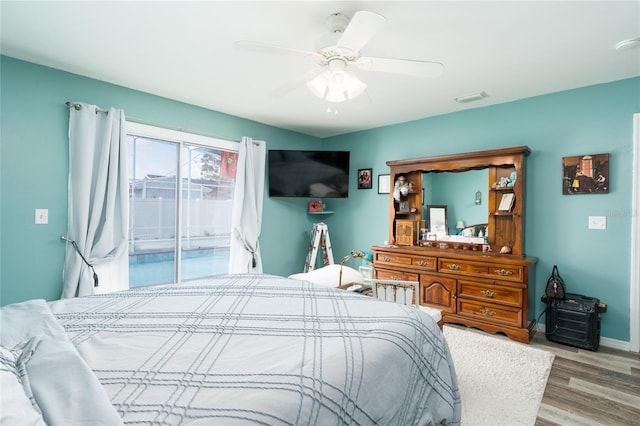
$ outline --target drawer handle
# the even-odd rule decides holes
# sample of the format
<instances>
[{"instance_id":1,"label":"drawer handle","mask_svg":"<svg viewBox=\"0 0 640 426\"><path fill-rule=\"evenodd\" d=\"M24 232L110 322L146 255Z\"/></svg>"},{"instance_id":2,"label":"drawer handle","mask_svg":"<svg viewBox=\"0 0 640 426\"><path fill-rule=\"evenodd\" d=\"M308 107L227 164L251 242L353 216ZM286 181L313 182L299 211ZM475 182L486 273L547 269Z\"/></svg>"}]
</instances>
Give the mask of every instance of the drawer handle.
<instances>
[{"instance_id":1,"label":"drawer handle","mask_svg":"<svg viewBox=\"0 0 640 426\"><path fill-rule=\"evenodd\" d=\"M488 290L482 290L481 293L487 297L493 298L496 294L495 292Z\"/></svg>"},{"instance_id":2,"label":"drawer handle","mask_svg":"<svg viewBox=\"0 0 640 426\"><path fill-rule=\"evenodd\" d=\"M513 271L505 270L506 269L501 269L499 270L495 270L495 273L502 276L508 276L513 275Z\"/></svg>"},{"instance_id":3,"label":"drawer handle","mask_svg":"<svg viewBox=\"0 0 640 426\"><path fill-rule=\"evenodd\" d=\"M392 259L391 258L387 256L383 256L381 260L385 262L390 262Z\"/></svg>"},{"instance_id":4,"label":"drawer handle","mask_svg":"<svg viewBox=\"0 0 640 426\"><path fill-rule=\"evenodd\" d=\"M428 265L428 262L424 261L425 260L421 260L417 262L417 265L423 267Z\"/></svg>"},{"instance_id":5,"label":"drawer handle","mask_svg":"<svg viewBox=\"0 0 640 426\"><path fill-rule=\"evenodd\" d=\"M391 279L392 280L400 281L401 279L401 277L397 276L392 276Z\"/></svg>"},{"instance_id":6,"label":"drawer handle","mask_svg":"<svg viewBox=\"0 0 640 426\"><path fill-rule=\"evenodd\" d=\"M449 266L448 264L448 269L456 271L460 270L460 266L456 264L450 264Z\"/></svg>"},{"instance_id":7,"label":"drawer handle","mask_svg":"<svg viewBox=\"0 0 640 426\"><path fill-rule=\"evenodd\" d=\"M496 312L485 308L484 308L478 311L486 316L492 316L496 315Z\"/></svg>"}]
</instances>

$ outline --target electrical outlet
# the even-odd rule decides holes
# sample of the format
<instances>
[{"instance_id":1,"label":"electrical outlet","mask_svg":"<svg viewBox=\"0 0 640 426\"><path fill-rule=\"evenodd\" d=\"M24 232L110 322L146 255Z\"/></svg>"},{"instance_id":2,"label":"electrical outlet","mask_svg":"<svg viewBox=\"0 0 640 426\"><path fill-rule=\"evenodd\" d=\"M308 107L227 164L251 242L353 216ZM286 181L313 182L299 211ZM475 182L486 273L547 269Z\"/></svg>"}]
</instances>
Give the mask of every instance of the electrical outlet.
<instances>
[{"instance_id":1,"label":"electrical outlet","mask_svg":"<svg viewBox=\"0 0 640 426\"><path fill-rule=\"evenodd\" d=\"M589 216L588 227L590 229L606 230L606 216Z\"/></svg>"},{"instance_id":2,"label":"electrical outlet","mask_svg":"<svg viewBox=\"0 0 640 426\"><path fill-rule=\"evenodd\" d=\"M35 209L35 224L48 224L48 209Z\"/></svg>"}]
</instances>

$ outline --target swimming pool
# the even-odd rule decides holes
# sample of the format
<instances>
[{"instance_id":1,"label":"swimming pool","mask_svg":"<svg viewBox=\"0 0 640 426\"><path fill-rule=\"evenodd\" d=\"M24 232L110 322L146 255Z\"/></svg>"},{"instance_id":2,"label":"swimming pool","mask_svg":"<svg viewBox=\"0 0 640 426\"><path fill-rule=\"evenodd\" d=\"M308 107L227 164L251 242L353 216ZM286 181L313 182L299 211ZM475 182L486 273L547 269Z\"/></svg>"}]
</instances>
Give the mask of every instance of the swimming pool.
<instances>
[{"instance_id":1,"label":"swimming pool","mask_svg":"<svg viewBox=\"0 0 640 426\"><path fill-rule=\"evenodd\" d=\"M168 252L129 255L129 282L130 288L174 282L174 252ZM214 248L184 251L182 257L181 281L203 278L228 273L229 253L229 247L218 247Z\"/></svg>"}]
</instances>

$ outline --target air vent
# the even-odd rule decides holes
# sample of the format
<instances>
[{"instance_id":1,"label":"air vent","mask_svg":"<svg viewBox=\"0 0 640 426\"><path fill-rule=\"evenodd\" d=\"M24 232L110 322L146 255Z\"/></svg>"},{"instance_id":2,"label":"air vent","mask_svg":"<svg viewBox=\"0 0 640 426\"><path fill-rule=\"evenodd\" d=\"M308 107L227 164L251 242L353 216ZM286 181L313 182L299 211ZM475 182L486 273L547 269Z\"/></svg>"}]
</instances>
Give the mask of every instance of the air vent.
<instances>
[{"instance_id":1,"label":"air vent","mask_svg":"<svg viewBox=\"0 0 640 426\"><path fill-rule=\"evenodd\" d=\"M483 91L481 92L465 96L454 98L455 101L459 103L466 103L480 100L485 98L489 95L485 92Z\"/></svg>"}]
</instances>

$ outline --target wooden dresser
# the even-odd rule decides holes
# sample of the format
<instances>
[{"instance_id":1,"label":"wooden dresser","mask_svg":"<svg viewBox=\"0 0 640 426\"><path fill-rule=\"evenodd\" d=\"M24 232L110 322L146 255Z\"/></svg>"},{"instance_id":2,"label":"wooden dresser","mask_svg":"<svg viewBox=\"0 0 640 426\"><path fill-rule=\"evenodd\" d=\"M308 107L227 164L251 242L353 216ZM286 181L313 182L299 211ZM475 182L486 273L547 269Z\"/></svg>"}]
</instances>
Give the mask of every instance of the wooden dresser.
<instances>
[{"instance_id":1,"label":"wooden dresser","mask_svg":"<svg viewBox=\"0 0 640 426\"><path fill-rule=\"evenodd\" d=\"M502 332L513 340L525 343L529 342L527 307L528 303L528 283L531 264L537 262L535 258L484 253L469 252L461 250L420 247L393 247L373 246L376 278L416 281L420 282L420 305L441 309L444 323L456 323L478 328L491 333Z\"/></svg>"},{"instance_id":2,"label":"wooden dresser","mask_svg":"<svg viewBox=\"0 0 640 426\"><path fill-rule=\"evenodd\" d=\"M408 189L399 197L391 192L389 200L389 246L373 246L375 278L420 281L420 304L441 309L444 323L457 323L478 328L491 333L502 332L514 340L529 343L528 320L528 283L537 259L524 254L525 158L531 152L527 146L516 147L388 162L391 182L410 183ZM479 243L467 244L444 242L451 229L446 223L446 199L429 201L445 210L445 238L432 240L428 233L416 232L418 228L433 229L425 210L425 198L429 198L429 192L438 193L434 188L424 184L432 174L461 173L487 169L488 182L477 182L478 187L485 186L486 199L474 204L486 211L486 223L482 224L485 232ZM465 213L456 208L454 220L461 219Z\"/></svg>"}]
</instances>

